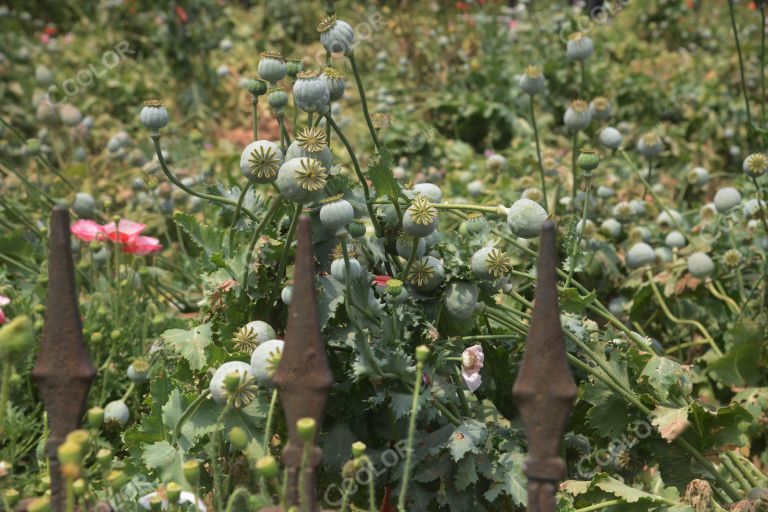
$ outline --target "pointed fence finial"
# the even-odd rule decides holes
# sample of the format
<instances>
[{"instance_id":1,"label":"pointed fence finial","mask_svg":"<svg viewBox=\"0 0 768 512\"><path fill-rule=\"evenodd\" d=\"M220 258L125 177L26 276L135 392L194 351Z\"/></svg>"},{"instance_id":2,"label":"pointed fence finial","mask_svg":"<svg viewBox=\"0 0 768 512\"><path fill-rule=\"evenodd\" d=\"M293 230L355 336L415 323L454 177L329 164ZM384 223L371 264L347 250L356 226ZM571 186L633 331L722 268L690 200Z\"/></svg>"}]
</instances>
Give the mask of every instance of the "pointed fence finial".
<instances>
[{"instance_id":1,"label":"pointed fence finial","mask_svg":"<svg viewBox=\"0 0 768 512\"><path fill-rule=\"evenodd\" d=\"M287 468L287 502L289 506L299 504L299 491L298 486L303 444L296 427L296 422L302 418L314 418L319 432L328 396L333 379L323 343L320 336L320 326L315 295L315 266L309 217L303 214L299 220L297 232L297 246L293 292L282 357L273 379L279 390L289 432L288 442L283 452L283 458ZM323 451L314 444L304 479L307 500L312 506L312 511L316 510L316 471L321 461Z\"/></svg>"},{"instance_id":2,"label":"pointed fence finial","mask_svg":"<svg viewBox=\"0 0 768 512\"><path fill-rule=\"evenodd\" d=\"M63 511L65 506L65 493L56 452L68 433L79 428L86 409L88 394L96 373L83 340L81 320L78 305L73 261L70 243L70 227L67 207L55 206L51 216L50 229L47 296L43 336L36 362L32 372L32 377L39 388L48 418L50 432L46 450L50 463L51 493L51 505L54 512Z\"/></svg>"},{"instance_id":3,"label":"pointed fence finial","mask_svg":"<svg viewBox=\"0 0 768 512\"><path fill-rule=\"evenodd\" d=\"M561 457L561 446L563 436L577 391L567 359L560 319L557 290L555 228L554 222L549 220L544 223L540 241L535 300L523 360L512 391L525 426L529 453L524 465L524 472L528 478L528 512L554 512L557 484L565 475L565 462Z\"/></svg>"}]
</instances>

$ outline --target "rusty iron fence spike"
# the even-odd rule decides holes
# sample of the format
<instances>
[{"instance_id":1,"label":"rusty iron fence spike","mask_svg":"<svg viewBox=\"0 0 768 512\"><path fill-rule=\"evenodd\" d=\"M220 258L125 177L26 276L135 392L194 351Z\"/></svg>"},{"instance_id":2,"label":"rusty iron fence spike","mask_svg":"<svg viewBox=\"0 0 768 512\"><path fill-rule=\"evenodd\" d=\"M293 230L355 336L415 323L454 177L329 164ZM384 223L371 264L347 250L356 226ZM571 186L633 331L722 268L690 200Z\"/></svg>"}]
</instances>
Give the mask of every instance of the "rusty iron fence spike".
<instances>
[{"instance_id":1,"label":"rusty iron fence spike","mask_svg":"<svg viewBox=\"0 0 768 512\"><path fill-rule=\"evenodd\" d=\"M517 403L526 432L528 443L528 456L525 461L524 472L528 478L528 512L555 512L555 495L558 483L565 475L565 463L560 454L563 436L577 391L566 356L557 295L555 224L550 220L544 223L540 241L535 300L524 355L513 390L513 395Z\"/></svg>"},{"instance_id":2,"label":"rusty iron fence spike","mask_svg":"<svg viewBox=\"0 0 768 512\"><path fill-rule=\"evenodd\" d=\"M298 505L299 499L298 482L302 451L302 442L296 429L297 420L307 417L315 418L319 432L328 396L333 380L321 335L315 295L315 266L309 217L303 214L299 221L296 238L297 244L293 293L285 338L285 345L279 366L274 376L274 381L278 388L289 432L288 441L282 454L287 468L287 505ZM306 475L306 495L314 512L316 502L316 471L321 461L322 453L315 441Z\"/></svg>"},{"instance_id":3,"label":"rusty iron fence spike","mask_svg":"<svg viewBox=\"0 0 768 512\"><path fill-rule=\"evenodd\" d=\"M74 267L70 244L70 231L69 216L66 206L55 206L51 215L50 226L47 299L42 340L32 375L40 391L50 427L49 439L46 445L46 452L50 461L51 495L51 505L54 512L63 511L65 506L65 492L62 483L56 451L68 433L79 428L86 409L88 393L96 373L83 340L82 327L77 298Z\"/></svg>"}]
</instances>

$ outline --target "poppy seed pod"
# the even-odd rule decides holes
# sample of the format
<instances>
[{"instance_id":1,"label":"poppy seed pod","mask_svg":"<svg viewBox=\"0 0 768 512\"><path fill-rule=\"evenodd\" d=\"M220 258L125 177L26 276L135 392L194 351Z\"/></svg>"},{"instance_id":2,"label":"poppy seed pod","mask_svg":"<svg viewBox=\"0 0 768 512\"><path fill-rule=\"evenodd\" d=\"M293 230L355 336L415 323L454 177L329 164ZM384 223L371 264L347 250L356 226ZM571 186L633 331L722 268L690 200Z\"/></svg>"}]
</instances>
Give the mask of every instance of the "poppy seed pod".
<instances>
[{"instance_id":1,"label":"poppy seed pod","mask_svg":"<svg viewBox=\"0 0 768 512\"><path fill-rule=\"evenodd\" d=\"M318 159L328 170L331 167L333 158L332 154L327 144L326 133L320 128L316 126L300 129L297 134L295 139L291 144L286 151L285 158L287 160L304 157Z\"/></svg>"},{"instance_id":2,"label":"poppy seed pod","mask_svg":"<svg viewBox=\"0 0 768 512\"><path fill-rule=\"evenodd\" d=\"M312 158L294 158L284 163L279 169L276 184L283 196L294 202L304 202L311 192L322 190L326 183L327 179L327 171L320 161Z\"/></svg>"},{"instance_id":3,"label":"poppy seed pod","mask_svg":"<svg viewBox=\"0 0 768 512\"><path fill-rule=\"evenodd\" d=\"M474 283L463 281L453 281L448 286L444 298L444 304L445 310L449 313L452 318L460 320L468 320L475 312L477 304L479 291L478 287Z\"/></svg>"},{"instance_id":4,"label":"poppy seed pod","mask_svg":"<svg viewBox=\"0 0 768 512\"><path fill-rule=\"evenodd\" d=\"M293 90L294 100L297 107L306 112L318 112L322 113L327 111L330 100L330 91L327 83L316 71L308 71L297 74L297 79L293 86Z\"/></svg>"},{"instance_id":5,"label":"poppy seed pod","mask_svg":"<svg viewBox=\"0 0 768 512\"><path fill-rule=\"evenodd\" d=\"M600 160L599 156L595 150L589 147L585 147L580 150L580 153L577 159L577 164L579 168L587 172L591 172L599 166Z\"/></svg>"},{"instance_id":6,"label":"poppy seed pod","mask_svg":"<svg viewBox=\"0 0 768 512\"><path fill-rule=\"evenodd\" d=\"M642 156L648 159L652 159L660 155L663 150L663 144L661 139L655 132L649 132L639 138L637 144L637 150Z\"/></svg>"},{"instance_id":7,"label":"poppy seed pod","mask_svg":"<svg viewBox=\"0 0 768 512\"><path fill-rule=\"evenodd\" d=\"M585 129L591 122L592 116L587 103L581 100L574 100L564 114L564 124L573 132Z\"/></svg>"},{"instance_id":8,"label":"poppy seed pod","mask_svg":"<svg viewBox=\"0 0 768 512\"><path fill-rule=\"evenodd\" d=\"M271 384L272 378L277 370L282 357L284 345L284 340L273 339L265 342L258 346L252 354L250 362L251 370L260 384Z\"/></svg>"},{"instance_id":9,"label":"poppy seed pod","mask_svg":"<svg viewBox=\"0 0 768 512\"><path fill-rule=\"evenodd\" d=\"M336 231L347 226L354 218L354 209L350 203L339 194L335 196L325 199L319 213L320 220L323 226L335 232Z\"/></svg>"},{"instance_id":10,"label":"poppy seed pod","mask_svg":"<svg viewBox=\"0 0 768 512\"><path fill-rule=\"evenodd\" d=\"M268 89L269 89L268 84L266 81L260 78L248 80L246 87L248 91L252 96L257 97L261 96L267 93Z\"/></svg>"},{"instance_id":11,"label":"poppy seed pod","mask_svg":"<svg viewBox=\"0 0 768 512\"><path fill-rule=\"evenodd\" d=\"M253 376L253 372L251 366L244 362L238 361L230 361L222 364L214 373L209 385L211 396L216 403L221 404L226 403L230 392L226 390L225 379L231 374L236 374L242 376Z\"/></svg>"},{"instance_id":12,"label":"poppy seed pod","mask_svg":"<svg viewBox=\"0 0 768 512\"><path fill-rule=\"evenodd\" d=\"M322 20L317 29L320 34L320 39L323 46L328 53L340 53L348 56L353 50L354 42L354 30L350 24L341 20L337 20L335 15L331 15Z\"/></svg>"},{"instance_id":13,"label":"poppy seed pod","mask_svg":"<svg viewBox=\"0 0 768 512\"><path fill-rule=\"evenodd\" d=\"M707 184L709 180L709 172L702 167L694 167L688 174L686 178L689 184L695 186L703 186Z\"/></svg>"},{"instance_id":14,"label":"poppy seed pod","mask_svg":"<svg viewBox=\"0 0 768 512\"><path fill-rule=\"evenodd\" d=\"M768 169L768 155L761 153L753 153L746 157L743 163L743 170L750 178L757 178L763 175Z\"/></svg>"},{"instance_id":15,"label":"poppy seed pod","mask_svg":"<svg viewBox=\"0 0 768 512\"><path fill-rule=\"evenodd\" d=\"M145 104L140 113L140 122L155 133L168 124L169 118L168 113L159 100L150 100L145 102Z\"/></svg>"},{"instance_id":16,"label":"poppy seed pod","mask_svg":"<svg viewBox=\"0 0 768 512\"><path fill-rule=\"evenodd\" d=\"M599 135L599 139L601 144L606 147L612 149L617 149L621 146L622 140L622 136L620 132L616 129L612 127L607 127L602 129Z\"/></svg>"},{"instance_id":17,"label":"poppy seed pod","mask_svg":"<svg viewBox=\"0 0 768 512\"><path fill-rule=\"evenodd\" d=\"M418 194L403 216L403 231L407 234L416 237L424 237L430 234L436 229L438 222L438 217L436 208L429 202L425 196Z\"/></svg>"},{"instance_id":18,"label":"poppy seed pod","mask_svg":"<svg viewBox=\"0 0 768 512\"><path fill-rule=\"evenodd\" d=\"M95 200L90 194L83 192L78 192L75 196L72 206L73 211L80 217L84 218L91 217L95 210Z\"/></svg>"},{"instance_id":19,"label":"poppy seed pod","mask_svg":"<svg viewBox=\"0 0 768 512\"><path fill-rule=\"evenodd\" d=\"M582 32L575 32L569 36L566 49L566 53L568 60L575 61L583 61L590 57L594 50L594 43L587 35Z\"/></svg>"},{"instance_id":20,"label":"poppy seed pod","mask_svg":"<svg viewBox=\"0 0 768 512\"><path fill-rule=\"evenodd\" d=\"M639 242L631 247L627 254L626 263L629 268L637 268L655 263L656 258L656 254L652 247L643 242Z\"/></svg>"},{"instance_id":21,"label":"poppy seed pod","mask_svg":"<svg viewBox=\"0 0 768 512\"><path fill-rule=\"evenodd\" d=\"M270 141L262 140L250 143L241 154L240 163L240 167L243 174L248 180L257 183L268 183L275 180L279 169L283 162L283 155L278 145Z\"/></svg>"},{"instance_id":22,"label":"poppy seed pod","mask_svg":"<svg viewBox=\"0 0 768 512\"><path fill-rule=\"evenodd\" d=\"M413 191L418 194L420 194L427 198L431 203L440 203L442 200L442 192L439 187L431 183L420 183L413 186Z\"/></svg>"},{"instance_id":23,"label":"poppy seed pod","mask_svg":"<svg viewBox=\"0 0 768 512\"><path fill-rule=\"evenodd\" d=\"M287 72L285 60L279 52L270 50L263 53L262 54L257 67L258 75L263 79L269 82L274 86L279 81L285 77Z\"/></svg>"},{"instance_id":24,"label":"poppy seed pod","mask_svg":"<svg viewBox=\"0 0 768 512\"><path fill-rule=\"evenodd\" d=\"M528 66L525 71L520 77L519 84L522 90L528 95L533 96L544 91L546 84L544 76L538 66Z\"/></svg>"},{"instance_id":25,"label":"poppy seed pod","mask_svg":"<svg viewBox=\"0 0 768 512\"><path fill-rule=\"evenodd\" d=\"M686 244L686 238L681 232L677 231L670 231L665 238L665 244L669 247L674 249L676 248L678 249L684 247Z\"/></svg>"},{"instance_id":26,"label":"poppy seed pod","mask_svg":"<svg viewBox=\"0 0 768 512\"><path fill-rule=\"evenodd\" d=\"M491 280L499 278L509 273L511 269L511 261L509 257L503 253L500 249L492 247L483 247L474 253L471 259L471 268L473 273L478 279L487 280Z\"/></svg>"},{"instance_id":27,"label":"poppy seed pod","mask_svg":"<svg viewBox=\"0 0 768 512\"><path fill-rule=\"evenodd\" d=\"M268 91L267 95L269 106L277 112L281 112L284 107L288 104L288 95L282 89L278 88L273 88Z\"/></svg>"},{"instance_id":28,"label":"poppy seed pod","mask_svg":"<svg viewBox=\"0 0 768 512\"><path fill-rule=\"evenodd\" d=\"M130 412L127 406L123 400L116 400L107 404L104 409L104 419L105 423L114 425L123 426L130 420Z\"/></svg>"},{"instance_id":29,"label":"poppy seed pod","mask_svg":"<svg viewBox=\"0 0 768 512\"><path fill-rule=\"evenodd\" d=\"M592 100L589 105L590 110L592 115L592 118L598 121L604 121L611 117L611 106L610 102L607 98L603 97L597 97Z\"/></svg>"},{"instance_id":30,"label":"poppy seed pod","mask_svg":"<svg viewBox=\"0 0 768 512\"><path fill-rule=\"evenodd\" d=\"M723 187L714 195L714 204L718 212L724 213L737 206L741 203L742 199L741 195L737 189L730 187Z\"/></svg>"},{"instance_id":31,"label":"poppy seed pod","mask_svg":"<svg viewBox=\"0 0 768 512\"><path fill-rule=\"evenodd\" d=\"M543 225L547 218L547 213L542 206L535 202L528 199L518 199L509 209L507 215L507 220L510 227L514 234L519 237L528 239L537 237L540 233Z\"/></svg>"},{"instance_id":32,"label":"poppy seed pod","mask_svg":"<svg viewBox=\"0 0 768 512\"><path fill-rule=\"evenodd\" d=\"M337 101L343 98L345 90L345 81L343 73L332 67L324 67L321 77L325 82L328 88L330 95L330 101Z\"/></svg>"},{"instance_id":33,"label":"poppy seed pod","mask_svg":"<svg viewBox=\"0 0 768 512\"><path fill-rule=\"evenodd\" d=\"M294 58L290 58L286 60L286 74L293 79L295 79L299 72L303 71L303 62L299 59Z\"/></svg>"},{"instance_id":34,"label":"poppy seed pod","mask_svg":"<svg viewBox=\"0 0 768 512\"><path fill-rule=\"evenodd\" d=\"M705 278L711 275L715 268L714 263L708 255L702 252L697 252L692 254L688 257L687 264L688 271L696 278Z\"/></svg>"}]
</instances>

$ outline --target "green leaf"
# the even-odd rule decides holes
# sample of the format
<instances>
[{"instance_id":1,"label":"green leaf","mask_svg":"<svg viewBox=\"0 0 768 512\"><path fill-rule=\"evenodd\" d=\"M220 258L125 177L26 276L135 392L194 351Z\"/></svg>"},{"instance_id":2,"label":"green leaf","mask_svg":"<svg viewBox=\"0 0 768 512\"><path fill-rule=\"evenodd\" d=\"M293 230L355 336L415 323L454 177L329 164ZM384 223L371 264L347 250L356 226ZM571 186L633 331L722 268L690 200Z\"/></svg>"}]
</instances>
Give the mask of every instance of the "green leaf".
<instances>
[{"instance_id":1,"label":"green leaf","mask_svg":"<svg viewBox=\"0 0 768 512\"><path fill-rule=\"evenodd\" d=\"M486 437L487 433L487 427L482 423L473 419L465 419L453 433L449 445L451 454L454 460L458 461L464 457L467 453L476 451L480 448Z\"/></svg>"},{"instance_id":2,"label":"green leaf","mask_svg":"<svg viewBox=\"0 0 768 512\"><path fill-rule=\"evenodd\" d=\"M193 215L177 212L173 216L174 221L182 230L188 234L193 243L199 247L205 254L208 259L213 255L222 251L222 246L225 234L224 230L216 227L208 226L199 222Z\"/></svg>"},{"instance_id":3,"label":"green leaf","mask_svg":"<svg viewBox=\"0 0 768 512\"><path fill-rule=\"evenodd\" d=\"M472 456L461 459L458 463L454 480L454 484L457 490L462 491L466 489L471 485L475 484L478 480L475 458Z\"/></svg>"},{"instance_id":4,"label":"green leaf","mask_svg":"<svg viewBox=\"0 0 768 512\"><path fill-rule=\"evenodd\" d=\"M726 407L719 408L715 411L710 411L704 408L700 402L696 401L690 405L689 419L692 425L688 433L695 434L697 438L694 444L702 451L706 452L717 449L730 449L743 446L749 441L745 434L753 418L751 414L738 404L733 403Z\"/></svg>"},{"instance_id":5,"label":"green leaf","mask_svg":"<svg viewBox=\"0 0 768 512\"><path fill-rule=\"evenodd\" d=\"M592 405L587 414L587 421L591 428L600 436L611 437L617 437L624 433L632 419L629 415L631 411L625 400L601 381L585 383L582 399Z\"/></svg>"},{"instance_id":6,"label":"green leaf","mask_svg":"<svg viewBox=\"0 0 768 512\"><path fill-rule=\"evenodd\" d=\"M636 503L641 500L653 502L667 503L667 500L659 496L654 495L627 485L622 482L604 474L599 474L593 480L594 487L611 494L616 497L621 499L628 503Z\"/></svg>"},{"instance_id":7,"label":"green leaf","mask_svg":"<svg viewBox=\"0 0 768 512\"><path fill-rule=\"evenodd\" d=\"M212 343L211 332L211 327L210 323L206 323L194 328L190 330L172 329L165 331L161 336L164 341L171 345L174 350L189 363L191 369L196 370L202 370L206 365L206 359L205 348Z\"/></svg>"},{"instance_id":8,"label":"green leaf","mask_svg":"<svg viewBox=\"0 0 768 512\"><path fill-rule=\"evenodd\" d=\"M676 408L670 408L662 406L658 406L652 413L653 418L652 423L657 429L662 438L671 442L685 431L690 425L688 418L688 407Z\"/></svg>"},{"instance_id":9,"label":"green leaf","mask_svg":"<svg viewBox=\"0 0 768 512\"><path fill-rule=\"evenodd\" d=\"M156 470L159 476L161 481L175 481L181 484L185 481L183 476L182 465L182 455L180 451L172 446L166 440L149 445L144 445L142 459L148 468Z\"/></svg>"},{"instance_id":10,"label":"green leaf","mask_svg":"<svg viewBox=\"0 0 768 512\"><path fill-rule=\"evenodd\" d=\"M502 453L494 466L493 480L494 481L484 495L487 500L491 502L495 501L502 492L510 496L516 505L523 506L527 505L527 480L522 471L525 456L520 453Z\"/></svg>"},{"instance_id":11,"label":"green leaf","mask_svg":"<svg viewBox=\"0 0 768 512\"><path fill-rule=\"evenodd\" d=\"M596 296L595 292L591 292L585 296L582 297L576 288L567 288L559 291L560 306L562 311L569 312L576 314L580 314L595 300Z\"/></svg>"},{"instance_id":12,"label":"green leaf","mask_svg":"<svg viewBox=\"0 0 768 512\"><path fill-rule=\"evenodd\" d=\"M171 430L175 429L186 405L184 399L177 388L171 392L169 399L162 408L162 413L163 423Z\"/></svg>"},{"instance_id":13,"label":"green leaf","mask_svg":"<svg viewBox=\"0 0 768 512\"><path fill-rule=\"evenodd\" d=\"M645 382L653 388L653 392L656 397L663 401L668 399L671 391L674 391L676 396L681 396L685 397L690 396L692 389L692 380L690 372L681 365L667 358L658 356L652 356L645 366L638 380L641 382Z\"/></svg>"},{"instance_id":14,"label":"green leaf","mask_svg":"<svg viewBox=\"0 0 768 512\"><path fill-rule=\"evenodd\" d=\"M338 281L328 276L321 276L316 280L319 286L317 298L318 310L318 315L321 329L325 328L329 320L333 318L339 305L343 303L344 299L344 288Z\"/></svg>"},{"instance_id":15,"label":"green leaf","mask_svg":"<svg viewBox=\"0 0 768 512\"><path fill-rule=\"evenodd\" d=\"M387 149L381 148L379 154L373 158L371 164L368 169L368 175L376 191L379 196L385 195L391 198L397 198L399 194L400 189L399 185L393 175L392 170L393 161L391 155Z\"/></svg>"}]
</instances>

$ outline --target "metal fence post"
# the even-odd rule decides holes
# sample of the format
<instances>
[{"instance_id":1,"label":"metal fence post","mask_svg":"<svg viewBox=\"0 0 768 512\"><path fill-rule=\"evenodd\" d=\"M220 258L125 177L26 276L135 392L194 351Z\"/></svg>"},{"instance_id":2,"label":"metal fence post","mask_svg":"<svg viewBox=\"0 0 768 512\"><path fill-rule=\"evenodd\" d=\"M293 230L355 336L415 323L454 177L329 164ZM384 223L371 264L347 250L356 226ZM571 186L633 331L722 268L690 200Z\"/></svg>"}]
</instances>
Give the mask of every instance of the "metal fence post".
<instances>
[{"instance_id":1,"label":"metal fence post","mask_svg":"<svg viewBox=\"0 0 768 512\"><path fill-rule=\"evenodd\" d=\"M297 250L295 260L295 278L282 358L273 380L277 385L288 428L288 442L283 451L283 460L287 467L287 506L299 505L299 476L303 444L296 428L297 420L308 417L314 418L319 432L322 423L329 390L333 382L333 378L321 338L315 294L315 266L309 217L302 215L299 221L297 232ZM305 474L306 496L312 511L317 510L316 483L316 472L322 458L322 450L316 446L316 439ZM271 512L281 511L280 506L266 509Z\"/></svg>"},{"instance_id":2,"label":"metal fence post","mask_svg":"<svg viewBox=\"0 0 768 512\"><path fill-rule=\"evenodd\" d=\"M68 433L79 428L86 409L88 393L96 373L83 340L81 319L78 306L73 259L70 246L70 227L67 207L57 205L51 214L50 227L48 275L48 287L43 335L32 377L39 387L50 426L49 438L46 444L46 452L50 462L51 504L53 512L65 511L65 490L63 486L57 456L57 449Z\"/></svg>"},{"instance_id":3,"label":"metal fence post","mask_svg":"<svg viewBox=\"0 0 768 512\"><path fill-rule=\"evenodd\" d=\"M562 439L577 391L567 360L560 318L557 290L555 228L554 222L550 220L544 223L540 241L535 300L524 354L519 373L513 388L513 395L517 402L526 431L529 454L525 461L524 472L528 478L528 512L554 512L557 484L565 475L565 463L560 454Z\"/></svg>"}]
</instances>

